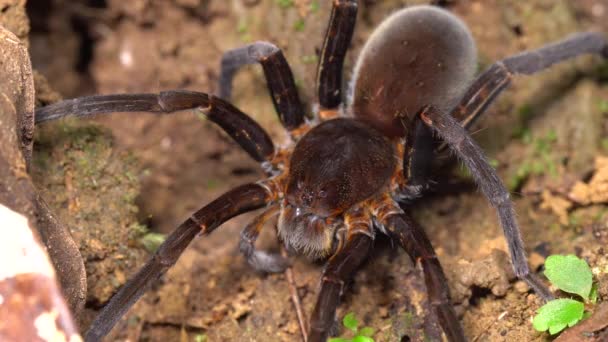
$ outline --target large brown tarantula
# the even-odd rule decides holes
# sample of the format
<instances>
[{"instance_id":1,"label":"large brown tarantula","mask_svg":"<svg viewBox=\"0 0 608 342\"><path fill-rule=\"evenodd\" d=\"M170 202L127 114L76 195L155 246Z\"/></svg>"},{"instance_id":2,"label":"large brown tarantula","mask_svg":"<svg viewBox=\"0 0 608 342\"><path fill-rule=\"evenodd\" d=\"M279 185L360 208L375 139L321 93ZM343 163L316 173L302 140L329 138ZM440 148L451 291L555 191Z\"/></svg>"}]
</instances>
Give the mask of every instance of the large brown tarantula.
<instances>
[{"instance_id":1,"label":"large brown tarantula","mask_svg":"<svg viewBox=\"0 0 608 342\"><path fill-rule=\"evenodd\" d=\"M318 67L318 108L312 121L306 120L290 68L280 49L271 43L257 42L225 53L222 60L218 96L183 90L166 91L159 94L139 94L92 96L64 101L36 110L36 121L40 123L70 115L81 116L114 112L143 112L166 113L194 109L203 113L226 132L253 158L262 164L266 179L232 189L195 213L171 233L146 265L124 285L99 314L86 335L87 342L101 339L156 280L170 268L196 236L209 234L231 217L263 207L265 211L245 228L241 236L240 249L254 268L269 272L282 272L288 263L281 257L256 250L254 244L265 222L278 214L278 236L288 250L317 259L327 259L321 282L321 288L310 322L308 342L324 341L335 319L335 314L345 282L354 274L368 254L378 233L390 236L423 268L431 305L449 341L462 341L466 339L452 306L445 276L427 236L400 202L418 197L426 185L430 162L441 139L468 167L481 190L496 210L506 238L516 275L525 281L545 300L553 295L530 271L509 194L480 149L466 131L509 84L514 74L533 74L561 61L589 53L608 55L608 41L599 33L578 33L558 42L496 62L473 81L476 64L476 49L471 34L461 21L444 10L429 6L409 7L392 14L377 28L364 47L356 64L347 102L343 104L342 66L356 23L357 0L334 0ZM242 65L261 63L275 108L291 139L290 143L276 148L267 134L255 121L229 103L233 75Z\"/></svg>"}]
</instances>

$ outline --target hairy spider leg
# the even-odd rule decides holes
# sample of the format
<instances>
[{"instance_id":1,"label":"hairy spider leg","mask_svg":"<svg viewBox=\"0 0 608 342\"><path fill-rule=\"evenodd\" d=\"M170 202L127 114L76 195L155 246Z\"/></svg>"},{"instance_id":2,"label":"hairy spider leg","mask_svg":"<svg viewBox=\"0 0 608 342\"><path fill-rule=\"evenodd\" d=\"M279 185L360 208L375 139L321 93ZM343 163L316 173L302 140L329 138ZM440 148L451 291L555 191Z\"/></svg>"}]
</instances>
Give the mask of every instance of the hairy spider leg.
<instances>
[{"instance_id":1,"label":"hairy spider leg","mask_svg":"<svg viewBox=\"0 0 608 342\"><path fill-rule=\"evenodd\" d=\"M428 298L431 307L438 318L439 322L449 341L467 341L462 328L452 305L449 290L448 283L440 263L434 250L424 230L420 227L416 221L407 214L403 213L390 213L383 218L379 218L381 224L383 225L390 236L397 241L410 257L414 263L420 262L423 270Z\"/></svg>"},{"instance_id":2,"label":"hairy spider leg","mask_svg":"<svg viewBox=\"0 0 608 342\"><path fill-rule=\"evenodd\" d=\"M317 71L317 92L320 109L319 115L321 119L329 119L337 116L337 112L338 108L342 102L342 75L343 66L346 53L352 39L356 21L358 6L356 0L333 0L329 23L326 31Z\"/></svg>"},{"instance_id":3,"label":"hairy spider leg","mask_svg":"<svg viewBox=\"0 0 608 342\"><path fill-rule=\"evenodd\" d=\"M496 62L487 69L474 81L457 106L451 111L451 115L460 121L462 126L469 129L497 97L511 82L512 77L517 74L530 75L544 70L557 63L586 54L598 54L608 59L608 39L598 32L587 32L574 34L560 41L546 45L537 49L523 52Z\"/></svg>"},{"instance_id":4,"label":"hairy spider leg","mask_svg":"<svg viewBox=\"0 0 608 342\"><path fill-rule=\"evenodd\" d=\"M349 209L344 215L344 222L337 231L336 236L338 243L327 263L321 278L321 286L313 312L310 319L308 342L325 342L335 322L336 309L340 302L346 282L352 278L370 252L375 235L372 208L377 201L373 198Z\"/></svg>"},{"instance_id":5,"label":"hairy spider leg","mask_svg":"<svg viewBox=\"0 0 608 342\"><path fill-rule=\"evenodd\" d=\"M550 291L529 269L522 239L509 193L496 173L487 160L483 152L457 120L450 115L440 111L433 107L427 106L420 113L420 119L434 131L449 146L468 168L482 192L496 210L507 241L512 263L516 276L528 283L535 292L547 301L555 298Z\"/></svg>"},{"instance_id":6,"label":"hairy spider leg","mask_svg":"<svg viewBox=\"0 0 608 342\"><path fill-rule=\"evenodd\" d=\"M356 233L349 236L343 247L339 250L328 260L321 279L321 286L314 309L311 315L307 342L325 342L332 327L335 321L336 310L346 282L351 279L368 255L372 246L373 238L366 234L362 233Z\"/></svg>"},{"instance_id":7,"label":"hairy spider leg","mask_svg":"<svg viewBox=\"0 0 608 342\"><path fill-rule=\"evenodd\" d=\"M404 187L403 185L398 194L400 201L410 201L420 197L429 185L429 181L428 176L430 172L434 155L435 143L431 129L418 120L414 122L413 127L408 130L408 134L405 140L402 164L404 175L407 181Z\"/></svg>"},{"instance_id":8,"label":"hairy spider leg","mask_svg":"<svg viewBox=\"0 0 608 342\"><path fill-rule=\"evenodd\" d=\"M36 123L58 119L68 116L83 117L100 113L131 112L170 113L191 109L198 109L211 121L218 125L257 162L269 162L274 156L274 145L270 137L260 125L233 105L217 97L204 93L182 90L173 90L152 94L96 95L61 101L51 105L36 109L35 117Z\"/></svg>"},{"instance_id":9,"label":"hairy spider leg","mask_svg":"<svg viewBox=\"0 0 608 342\"><path fill-rule=\"evenodd\" d=\"M245 65L258 63L262 66L270 94L276 111L284 127L291 132L300 126L304 121L304 108L300 100L291 69L281 50L275 45L271 43L263 41L259 41L248 45L225 52L222 57L220 70L219 83L219 92L218 96L226 100L230 100L232 91L232 84L234 76L238 69Z\"/></svg>"},{"instance_id":10,"label":"hairy spider leg","mask_svg":"<svg viewBox=\"0 0 608 342\"><path fill-rule=\"evenodd\" d=\"M223 223L236 216L246 212L261 208L268 204L273 196L269 192L266 186L251 183L239 186L227 192L196 212L170 234L147 263L115 294L95 319L86 334L85 341L90 342L98 341L106 335L118 321L129 309L168 269L174 265L182 253L196 236L209 234Z\"/></svg>"},{"instance_id":11,"label":"hairy spider leg","mask_svg":"<svg viewBox=\"0 0 608 342\"><path fill-rule=\"evenodd\" d=\"M266 222L275 216L279 213L279 205L271 206L264 212L258 216L243 229L241 233L239 245L239 250L245 257L248 263L257 271L272 273L281 273L289 266L289 262L284 257L279 254L270 254L264 251L258 250L255 247L255 242L259 236Z\"/></svg>"}]
</instances>

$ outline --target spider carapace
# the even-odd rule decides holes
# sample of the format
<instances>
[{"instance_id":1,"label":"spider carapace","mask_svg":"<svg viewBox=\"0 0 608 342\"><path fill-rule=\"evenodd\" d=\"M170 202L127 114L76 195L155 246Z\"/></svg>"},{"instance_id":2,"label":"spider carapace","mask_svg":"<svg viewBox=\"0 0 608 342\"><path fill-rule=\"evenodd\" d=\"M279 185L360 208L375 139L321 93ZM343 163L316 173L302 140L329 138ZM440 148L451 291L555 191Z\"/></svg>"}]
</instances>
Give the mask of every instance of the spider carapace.
<instances>
[{"instance_id":1,"label":"spider carapace","mask_svg":"<svg viewBox=\"0 0 608 342\"><path fill-rule=\"evenodd\" d=\"M196 236L209 234L232 217L251 210L266 209L241 232L240 249L253 267L266 272L282 272L288 264L282 257L257 250L254 244L265 222L278 215L278 236L288 249L313 258L327 258L316 305L310 319L308 342L320 342L326 339L335 321L335 312L345 285L366 258L378 233L385 234L397 242L423 270L431 308L449 341L465 341L466 337L452 306L446 279L433 248L423 229L412 219L406 202L419 196L428 183L428 168L441 140L468 168L482 192L496 210L507 242L515 274L546 300L553 295L528 267L518 226L508 192L467 130L510 82L514 74L533 74L564 60L583 54L598 54L608 58L608 45L603 34L591 32L575 34L559 42L503 59L493 64L473 80L476 64L475 44L466 26L449 12L430 6L414 6L395 12L377 28L363 48L356 64L346 100L343 104L342 66L353 33L357 14L357 0L334 0L329 22L319 60L317 79L317 110L312 120L307 121L290 68L280 49L269 42L258 42L224 53L221 64L218 96L183 90L166 91L156 94L102 95L64 101L36 110L36 123L71 115L82 116L99 113L122 112L141 112L168 113L191 109L199 110L231 136L267 172L264 179L232 189L196 212L172 232L146 265L119 290L96 318L86 336L87 342L101 339L154 282L171 267ZM242 65L257 63L263 67L271 98L283 125L291 137L290 143L277 148L263 128L229 102L233 76Z\"/></svg>"},{"instance_id":2,"label":"spider carapace","mask_svg":"<svg viewBox=\"0 0 608 342\"><path fill-rule=\"evenodd\" d=\"M334 237L337 229L344 226L343 214L378 192L388 184L396 165L396 155L390 141L377 130L357 120L337 118L322 123L307 133L295 146L290 162L285 194L278 223L278 234L288 247L313 258L330 255L337 241Z\"/></svg>"}]
</instances>

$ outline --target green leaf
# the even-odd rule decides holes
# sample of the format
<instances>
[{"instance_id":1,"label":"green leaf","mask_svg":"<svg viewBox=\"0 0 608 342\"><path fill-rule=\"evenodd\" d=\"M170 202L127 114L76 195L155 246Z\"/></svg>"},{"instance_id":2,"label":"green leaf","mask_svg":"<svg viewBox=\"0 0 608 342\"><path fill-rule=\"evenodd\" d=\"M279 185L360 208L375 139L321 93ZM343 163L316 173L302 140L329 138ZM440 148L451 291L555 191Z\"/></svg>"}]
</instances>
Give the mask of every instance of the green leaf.
<instances>
[{"instance_id":1,"label":"green leaf","mask_svg":"<svg viewBox=\"0 0 608 342\"><path fill-rule=\"evenodd\" d=\"M592 275L591 270L585 261L573 255L564 256L560 255L551 255L546 259L545 266L545 276L550 280L552 284L556 286L563 291L576 294L587 300L591 291L592 285Z\"/></svg>"},{"instance_id":2,"label":"green leaf","mask_svg":"<svg viewBox=\"0 0 608 342\"><path fill-rule=\"evenodd\" d=\"M372 338L365 336L358 335L353 338L352 342L374 342L374 340Z\"/></svg>"},{"instance_id":3,"label":"green leaf","mask_svg":"<svg viewBox=\"0 0 608 342\"><path fill-rule=\"evenodd\" d=\"M355 317L354 313L351 312L346 315L345 316L343 319L343 325L347 328L356 333L357 331L357 327L359 323Z\"/></svg>"},{"instance_id":4,"label":"green leaf","mask_svg":"<svg viewBox=\"0 0 608 342\"><path fill-rule=\"evenodd\" d=\"M340 337L336 337L328 339L328 342L351 342L351 340L349 339L344 338Z\"/></svg>"},{"instance_id":5,"label":"green leaf","mask_svg":"<svg viewBox=\"0 0 608 342\"><path fill-rule=\"evenodd\" d=\"M563 298L550 301L541 307L534 318L533 323L534 328L538 331L544 331L549 330L550 334L555 334L561 331L567 326L573 326L583 317L584 307L583 303L575 300Z\"/></svg>"},{"instance_id":6,"label":"green leaf","mask_svg":"<svg viewBox=\"0 0 608 342\"><path fill-rule=\"evenodd\" d=\"M375 331L372 327L365 327L361 329L360 329L357 335L361 336L365 336L370 337L374 335Z\"/></svg>"},{"instance_id":7,"label":"green leaf","mask_svg":"<svg viewBox=\"0 0 608 342\"><path fill-rule=\"evenodd\" d=\"M588 301L590 303L595 304L597 303L598 295L598 287L596 282L594 285L593 283L591 290Z\"/></svg>"}]
</instances>

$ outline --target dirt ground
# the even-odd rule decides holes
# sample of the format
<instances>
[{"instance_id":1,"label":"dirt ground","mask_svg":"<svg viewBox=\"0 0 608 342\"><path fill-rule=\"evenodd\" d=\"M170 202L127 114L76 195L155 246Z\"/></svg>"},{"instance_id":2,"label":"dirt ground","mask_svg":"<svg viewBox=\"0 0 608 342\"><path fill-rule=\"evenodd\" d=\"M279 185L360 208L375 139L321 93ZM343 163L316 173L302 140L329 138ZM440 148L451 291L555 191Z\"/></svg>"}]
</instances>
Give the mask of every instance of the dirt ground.
<instances>
[{"instance_id":1,"label":"dirt ground","mask_svg":"<svg viewBox=\"0 0 608 342\"><path fill-rule=\"evenodd\" d=\"M46 125L36 136L34 179L80 243L89 278L86 310L77 317L83 330L107 299L147 259L144 244L151 232L167 233L196 210L231 187L263 177L258 166L213 125L188 112L160 117L147 114L111 114L83 123L70 120ZM150 92L178 88L215 92L221 53L254 40L269 40L282 48L292 67L303 101L312 102L316 64L331 1L299 0L288 1L268 0L133 0L40 0L28 2L30 49L34 68L48 80L49 87L65 98L101 93ZM600 157L608 155L608 64L587 56L531 77L519 77L473 130L513 195L531 266L537 272L548 254L577 254L590 262L599 285L600 302L608 297L608 220L606 198L593 195L607 183L591 179L606 172ZM253 217L251 213L232 220L208 238L196 240L170 272L121 321L108 340L181 341L300 341L301 337L284 275L259 275L249 267L236 248L240 229ZM448 276L453 299L471 341L542 341L550 338L533 330L530 319L542 301L512 274L503 237L494 212L456 162L451 169L434 175L436 190L410 208L430 236ZM578 31L593 29L608 32L608 3L604 0L498 0L476 1L441 1L468 24L478 44L480 70L505 56L549 42ZM429 315L421 273L402 252L381 238L372 257L352 282L337 316L353 311L363 323L376 329L375 341L437 340L437 322ZM233 102L265 127L277 142L284 138L258 65L237 74ZM358 52L373 28L388 14L400 7L429 1L366 1L361 1L355 37L344 68L347 80ZM322 267L293 257L297 288L307 314L312 310ZM270 228L258 244L275 251L278 247ZM40 92L39 101L46 104L57 97L50 91Z\"/></svg>"}]
</instances>

